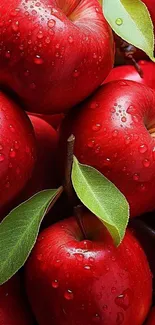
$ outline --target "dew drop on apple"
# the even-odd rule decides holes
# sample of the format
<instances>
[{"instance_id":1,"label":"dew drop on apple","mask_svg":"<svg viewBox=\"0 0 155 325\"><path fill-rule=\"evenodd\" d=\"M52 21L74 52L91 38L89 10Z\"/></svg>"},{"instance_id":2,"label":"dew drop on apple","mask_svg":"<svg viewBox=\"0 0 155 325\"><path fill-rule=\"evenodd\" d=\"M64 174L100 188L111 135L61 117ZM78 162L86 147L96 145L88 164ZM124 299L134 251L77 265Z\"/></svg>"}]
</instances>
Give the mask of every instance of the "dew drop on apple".
<instances>
[{"instance_id":1,"label":"dew drop on apple","mask_svg":"<svg viewBox=\"0 0 155 325\"><path fill-rule=\"evenodd\" d=\"M144 167L148 168L150 165L150 160L148 159L144 159L143 163Z\"/></svg>"},{"instance_id":2,"label":"dew drop on apple","mask_svg":"<svg viewBox=\"0 0 155 325\"><path fill-rule=\"evenodd\" d=\"M12 23L12 29L15 33L16 32L19 30L19 23L20 22L16 21Z\"/></svg>"},{"instance_id":3,"label":"dew drop on apple","mask_svg":"<svg viewBox=\"0 0 155 325\"><path fill-rule=\"evenodd\" d=\"M139 174L135 173L133 176L133 180L136 181L140 180L139 179Z\"/></svg>"},{"instance_id":4,"label":"dew drop on apple","mask_svg":"<svg viewBox=\"0 0 155 325\"><path fill-rule=\"evenodd\" d=\"M117 315L116 321L116 325L120 325L123 324L124 320L124 314L122 312L118 312Z\"/></svg>"},{"instance_id":5,"label":"dew drop on apple","mask_svg":"<svg viewBox=\"0 0 155 325\"><path fill-rule=\"evenodd\" d=\"M16 174L19 175L20 175L21 170L20 169L18 166L16 169Z\"/></svg>"},{"instance_id":6,"label":"dew drop on apple","mask_svg":"<svg viewBox=\"0 0 155 325\"><path fill-rule=\"evenodd\" d=\"M68 41L71 45L74 41L74 40L72 36L70 36L68 37Z\"/></svg>"},{"instance_id":7,"label":"dew drop on apple","mask_svg":"<svg viewBox=\"0 0 155 325\"><path fill-rule=\"evenodd\" d=\"M49 28L53 28L54 27L56 23L54 19L50 19L47 24Z\"/></svg>"},{"instance_id":8,"label":"dew drop on apple","mask_svg":"<svg viewBox=\"0 0 155 325\"><path fill-rule=\"evenodd\" d=\"M127 109L127 113L130 114L131 114L135 111L135 107L132 105L130 105Z\"/></svg>"},{"instance_id":9,"label":"dew drop on apple","mask_svg":"<svg viewBox=\"0 0 155 325\"><path fill-rule=\"evenodd\" d=\"M46 44L50 44L51 40L50 41L50 37L46 37L45 42Z\"/></svg>"},{"instance_id":10,"label":"dew drop on apple","mask_svg":"<svg viewBox=\"0 0 155 325\"><path fill-rule=\"evenodd\" d=\"M79 77L80 73L76 68L73 73L73 77L75 78Z\"/></svg>"},{"instance_id":11,"label":"dew drop on apple","mask_svg":"<svg viewBox=\"0 0 155 325\"><path fill-rule=\"evenodd\" d=\"M139 151L140 153L145 154L143 153L147 152L148 148L147 145L143 144L141 146L140 144Z\"/></svg>"},{"instance_id":12,"label":"dew drop on apple","mask_svg":"<svg viewBox=\"0 0 155 325\"><path fill-rule=\"evenodd\" d=\"M59 287L59 283L58 280L54 280L52 283L52 287L55 289L57 289Z\"/></svg>"},{"instance_id":13,"label":"dew drop on apple","mask_svg":"<svg viewBox=\"0 0 155 325\"><path fill-rule=\"evenodd\" d=\"M111 289L111 293L114 294L116 291L116 287L112 287Z\"/></svg>"},{"instance_id":14,"label":"dew drop on apple","mask_svg":"<svg viewBox=\"0 0 155 325\"><path fill-rule=\"evenodd\" d=\"M36 84L34 82L30 84L30 89L35 90L36 88Z\"/></svg>"},{"instance_id":15,"label":"dew drop on apple","mask_svg":"<svg viewBox=\"0 0 155 325\"><path fill-rule=\"evenodd\" d=\"M124 115L121 119L121 120L123 123L127 121L125 120L127 120L125 116Z\"/></svg>"},{"instance_id":16,"label":"dew drop on apple","mask_svg":"<svg viewBox=\"0 0 155 325\"><path fill-rule=\"evenodd\" d=\"M7 59L10 59L11 55L10 51L8 51L10 50L6 51L5 56Z\"/></svg>"},{"instance_id":17,"label":"dew drop on apple","mask_svg":"<svg viewBox=\"0 0 155 325\"><path fill-rule=\"evenodd\" d=\"M95 144L95 141L93 140L89 140L87 146L88 144L88 148L93 148Z\"/></svg>"},{"instance_id":18,"label":"dew drop on apple","mask_svg":"<svg viewBox=\"0 0 155 325\"><path fill-rule=\"evenodd\" d=\"M81 261L79 262L83 261L84 257L84 255L79 253L75 253L74 255L78 261Z\"/></svg>"},{"instance_id":19,"label":"dew drop on apple","mask_svg":"<svg viewBox=\"0 0 155 325\"><path fill-rule=\"evenodd\" d=\"M65 293L64 296L66 300L73 300L74 296L72 290L68 289Z\"/></svg>"},{"instance_id":20,"label":"dew drop on apple","mask_svg":"<svg viewBox=\"0 0 155 325\"><path fill-rule=\"evenodd\" d=\"M91 266L89 265L84 265L84 269L88 271L92 270L91 269Z\"/></svg>"},{"instance_id":21,"label":"dew drop on apple","mask_svg":"<svg viewBox=\"0 0 155 325\"><path fill-rule=\"evenodd\" d=\"M112 133L113 138L114 137L117 137L118 135L118 131L116 130L115 129Z\"/></svg>"},{"instance_id":22,"label":"dew drop on apple","mask_svg":"<svg viewBox=\"0 0 155 325\"><path fill-rule=\"evenodd\" d=\"M105 303L105 305L103 305L102 309L105 311L109 310L108 309L108 307Z\"/></svg>"},{"instance_id":23,"label":"dew drop on apple","mask_svg":"<svg viewBox=\"0 0 155 325\"><path fill-rule=\"evenodd\" d=\"M120 295L115 298L115 302L117 306L121 307L122 309L126 311L130 306L132 301L132 291L129 289L127 289L120 294Z\"/></svg>"},{"instance_id":24,"label":"dew drop on apple","mask_svg":"<svg viewBox=\"0 0 155 325\"><path fill-rule=\"evenodd\" d=\"M5 158L6 157L2 154L0 154L0 162L3 162Z\"/></svg>"},{"instance_id":25,"label":"dew drop on apple","mask_svg":"<svg viewBox=\"0 0 155 325\"><path fill-rule=\"evenodd\" d=\"M97 312L93 317L93 319L92 319L94 323L99 323L101 320L101 318L99 314Z\"/></svg>"},{"instance_id":26,"label":"dew drop on apple","mask_svg":"<svg viewBox=\"0 0 155 325\"><path fill-rule=\"evenodd\" d=\"M10 182L8 180L5 185L6 188L9 188L10 186Z\"/></svg>"},{"instance_id":27,"label":"dew drop on apple","mask_svg":"<svg viewBox=\"0 0 155 325\"><path fill-rule=\"evenodd\" d=\"M16 154L16 153L12 147L10 151L10 156L11 158L15 158Z\"/></svg>"},{"instance_id":28,"label":"dew drop on apple","mask_svg":"<svg viewBox=\"0 0 155 325\"><path fill-rule=\"evenodd\" d=\"M0 146L0 151L3 150L3 147L1 143Z\"/></svg>"},{"instance_id":29,"label":"dew drop on apple","mask_svg":"<svg viewBox=\"0 0 155 325\"><path fill-rule=\"evenodd\" d=\"M117 18L115 21L115 22L117 26L121 26L123 23L123 19L121 18Z\"/></svg>"},{"instance_id":30,"label":"dew drop on apple","mask_svg":"<svg viewBox=\"0 0 155 325\"><path fill-rule=\"evenodd\" d=\"M42 254L38 254L37 256L37 260L40 261L42 261Z\"/></svg>"},{"instance_id":31,"label":"dew drop on apple","mask_svg":"<svg viewBox=\"0 0 155 325\"><path fill-rule=\"evenodd\" d=\"M100 130L101 128L102 127L100 123L97 123L92 126L92 130L96 132Z\"/></svg>"},{"instance_id":32,"label":"dew drop on apple","mask_svg":"<svg viewBox=\"0 0 155 325\"><path fill-rule=\"evenodd\" d=\"M39 31L37 35L38 40L39 39L42 39L43 37L43 32L41 31Z\"/></svg>"},{"instance_id":33,"label":"dew drop on apple","mask_svg":"<svg viewBox=\"0 0 155 325\"><path fill-rule=\"evenodd\" d=\"M42 65L43 63L43 59L39 56L41 55L36 55L34 59L34 63L38 65Z\"/></svg>"}]
</instances>

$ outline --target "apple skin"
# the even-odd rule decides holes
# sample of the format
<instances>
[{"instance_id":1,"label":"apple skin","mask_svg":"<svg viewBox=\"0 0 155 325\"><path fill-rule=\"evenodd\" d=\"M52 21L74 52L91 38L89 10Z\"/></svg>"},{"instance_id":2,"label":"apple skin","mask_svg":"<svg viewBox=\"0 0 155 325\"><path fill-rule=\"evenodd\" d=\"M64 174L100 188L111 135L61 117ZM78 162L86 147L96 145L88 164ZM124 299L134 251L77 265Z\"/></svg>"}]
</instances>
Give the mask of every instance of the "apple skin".
<instances>
[{"instance_id":1,"label":"apple skin","mask_svg":"<svg viewBox=\"0 0 155 325\"><path fill-rule=\"evenodd\" d=\"M4 44L0 52L0 84L14 91L20 98L25 106L26 110L38 113L63 113L76 104L84 99L89 95L99 86L109 73L113 65L114 59L114 47L113 36L110 28L103 15L101 6L97 0L72 0L62 1L46 0L34 1L10 0L8 5L8 0L4 0L0 5L0 15L1 19L0 34L0 44Z\"/></svg>"},{"instance_id":2,"label":"apple skin","mask_svg":"<svg viewBox=\"0 0 155 325\"><path fill-rule=\"evenodd\" d=\"M136 216L155 209L155 197L154 193L155 179L155 138L150 134L148 130L153 128L155 121L155 93L151 88L135 82L122 80L111 82L103 86L92 96L79 107L69 114L62 124L60 132L60 147L59 151L65 152L65 148L66 140L70 134L75 134L75 148L74 153L80 162L94 167L102 173L116 185L126 197L130 205L130 213L131 217Z\"/></svg>"},{"instance_id":3,"label":"apple skin","mask_svg":"<svg viewBox=\"0 0 155 325\"><path fill-rule=\"evenodd\" d=\"M155 308L154 306L151 310L150 314L147 321L146 321L145 325L155 325Z\"/></svg>"},{"instance_id":4,"label":"apple skin","mask_svg":"<svg viewBox=\"0 0 155 325\"><path fill-rule=\"evenodd\" d=\"M130 80L144 84L148 86L153 89L155 89L155 63L148 61L139 61L138 64L139 66L143 72L143 78L141 78L141 77L133 65L126 65L113 68L107 78L105 79L104 84L115 80Z\"/></svg>"},{"instance_id":5,"label":"apple skin","mask_svg":"<svg viewBox=\"0 0 155 325\"><path fill-rule=\"evenodd\" d=\"M56 130L58 130L64 118L64 114L60 114L46 115L42 114L28 113L28 115L31 114L29 115L33 116L31 115L36 116L44 120L49 124Z\"/></svg>"},{"instance_id":6,"label":"apple skin","mask_svg":"<svg viewBox=\"0 0 155 325\"><path fill-rule=\"evenodd\" d=\"M18 202L22 202L29 198L36 193L42 190L50 188L55 188L57 183L57 176L55 163L55 159L56 151L58 143L58 134L52 126L42 119L36 116L29 114L30 119L34 129L36 140L36 146L37 154L36 152L37 157L35 167L32 174L31 178L17 200Z\"/></svg>"},{"instance_id":7,"label":"apple skin","mask_svg":"<svg viewBox=\"0 0 155 325\"><path fill-rule=\"evenodd\" d=\"M0 219L2 219L4 211L19 194L24 187L31 176L33 169L35 161L36 155L36 146L34 133L33 128L29 119L24 111L19 107L8 97L4 93L0 92L0 185Z\"/></svg>"},{"instance_id":8,"label":"apple skin","mask_svg":"<svg viewBox=\"0 0 155 325\"><path fill-rule=\"evenodd\" d=\"M28 305L23 292L23 288L22 288L20 279L18 275L16 275L7 282L4 284L0 286L0 324L3 325L34 325L34 321L29 309Z\"/></svg>"},{"instance_id":9,"label":"apple skin","mask_svg":"<svg viewBox=\"0 0 155 325\"><path fill-rule=\"evenodd\" d=\"M112 238L101 222L94 216L90 212L86 212L83 216L83 223L88 239L84 239L76 221L74 217L64 220L44 230L40 235L30 257L26 266L26 286L29 300L33 311L39 325L82 325L92 325L96 324L103 325L112 325L119 324L128 325L132 324L137 325L142 325L150 308L152 292L152 277L146 257L141 247L135 237L127 230L124 240L118 248L114 246Z\"/></svg>"}]
</instances>

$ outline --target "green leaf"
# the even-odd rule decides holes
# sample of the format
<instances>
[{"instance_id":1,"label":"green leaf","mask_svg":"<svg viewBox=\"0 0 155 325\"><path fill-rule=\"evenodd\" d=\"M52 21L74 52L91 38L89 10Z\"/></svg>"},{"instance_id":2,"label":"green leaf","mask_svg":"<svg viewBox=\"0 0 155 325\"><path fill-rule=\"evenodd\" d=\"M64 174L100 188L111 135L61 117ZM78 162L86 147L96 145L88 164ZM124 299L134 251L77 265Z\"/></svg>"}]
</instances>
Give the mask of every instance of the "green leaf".
<instances>
[{"instance_id":1,"label":"green leaf","mask_svg":"<svg viewBox=\"0 0 155 325\"><path fill-rule=\"evenodd\" d=\"M61 194L63 190L61 186L59 189L53 190L46 190L38 193L28 200L20 205L10 212L6 218L0 223L0 285L4 283L8 280L23 266L29 255L36 241L38 234L41 222L47 211L55 202L56 200Z\"/></svg>"},{"instance_id":2,"label":"green leaf","mask_svg":"<svg viewBox=\"0 0 155 325\"><path fill-rule=\"evenodd\" d=\"M147 8L143 2L139 0L103 0L103 11L105 17L116 34L129 43L142 50L154 61L154 54L153 56L154 48L154 36L152 20L151 20L149 12Z\"/></svg>"},{"instance_id":3,"label":"green leaf","mask_svg":"<svg viewBox=\"0 0 155 325\"><path fill-rule=\"evenodd\" d=\"M129 218L129 206L127 201L121 192L117 189L115 185L94 168L86 165L80 164L75 156L73 160L72 177L72 181L74 189L78 197L84 205L102 221L112 236L115 244L119 245L124 237Z\"/></svg>"}]
</instances>

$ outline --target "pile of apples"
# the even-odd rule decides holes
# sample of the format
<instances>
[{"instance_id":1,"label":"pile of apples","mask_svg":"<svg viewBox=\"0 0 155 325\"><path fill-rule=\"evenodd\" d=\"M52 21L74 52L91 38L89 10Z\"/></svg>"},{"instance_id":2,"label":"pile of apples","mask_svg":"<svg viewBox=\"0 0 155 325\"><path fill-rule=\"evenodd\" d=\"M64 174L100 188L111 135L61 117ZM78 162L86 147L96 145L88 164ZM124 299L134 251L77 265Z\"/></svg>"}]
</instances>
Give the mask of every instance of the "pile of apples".
<instances>
[{"instance_id":1,"label":"pile of apples","mask_svg":"<svg viewBox=\"0 0 155 325\"><path fill-rule=\"evenodd\" d=\"M92 166L114 183L127 199L130 206L130 222L123 240L117 248L110 234L101 221L86 208L82 208L82 229L78 223L70 203L63 196L46 216L36 243L24 267L7 282L0 286L0 325L155 325L154 288L153 277L155 273L154 249L155 245L155 223L154 219L155 201L155 64L141 51L137 50L136 57L141 76L129 59L123 58L124 65L117 66L115 55L119 46L108 23L104 17L101 5L98 0L0 0L0 220L2 221L11 210L41 190L55 188L64 183L65 155L67 140L72 133L75 137L74 153L80 163ZM145 0L155 25L155 0Z\"/></svg>"}]
</instances>

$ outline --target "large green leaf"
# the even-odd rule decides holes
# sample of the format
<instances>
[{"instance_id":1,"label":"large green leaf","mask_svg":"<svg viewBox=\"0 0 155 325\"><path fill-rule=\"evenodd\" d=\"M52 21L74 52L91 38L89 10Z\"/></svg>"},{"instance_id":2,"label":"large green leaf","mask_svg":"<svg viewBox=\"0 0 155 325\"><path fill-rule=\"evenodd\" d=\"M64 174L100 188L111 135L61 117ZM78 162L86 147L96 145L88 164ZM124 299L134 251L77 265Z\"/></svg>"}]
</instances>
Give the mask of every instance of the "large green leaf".
<instances>
[{"instance_id":1,"label":"large green leaf","mask_svg":"<svg viewBox=\"0 0 155 325\"><path fill-rule=\"evenodd\" d=\"M105 17L116 34L129 43L142 50L154 61L153 55L154 47L154 39L153 26L148 9L142 1L138 0L103 0L103 10Z\"/></svg>"},{"instance_id":2,"label":"large green leaf","mask_svg":"<svg viewBox=\"0 0 155 325\"><path fill-rule=\"evenodd\" d=\"M129 218L129 206L127 201L121 192L117 189L115 185L111 182L99 172L95 169L91 167L86 165L80 164L74 156L72 172L72 181L74 189L77 195L83 204L101 220L107 228L111 234L116 245L119 245L123 238L125 233Z\"/></svg>"},{"instance_id":3,"label":"large green leaf","mask_svg":"<svg viewBox=\"0 0 155 325\"><path fill-rule=\"evenodd\" d=\"M9 279L23 266L29 255L36 241L38 234L41 222L47 211L54 203L57 198L61 195L62 191L62 186L58 189L54 190L46 190L38 193L28 200L20 205L9 213L9 214L0 224L0 285L7 281Z\"/></svg>"}]
</instances>

